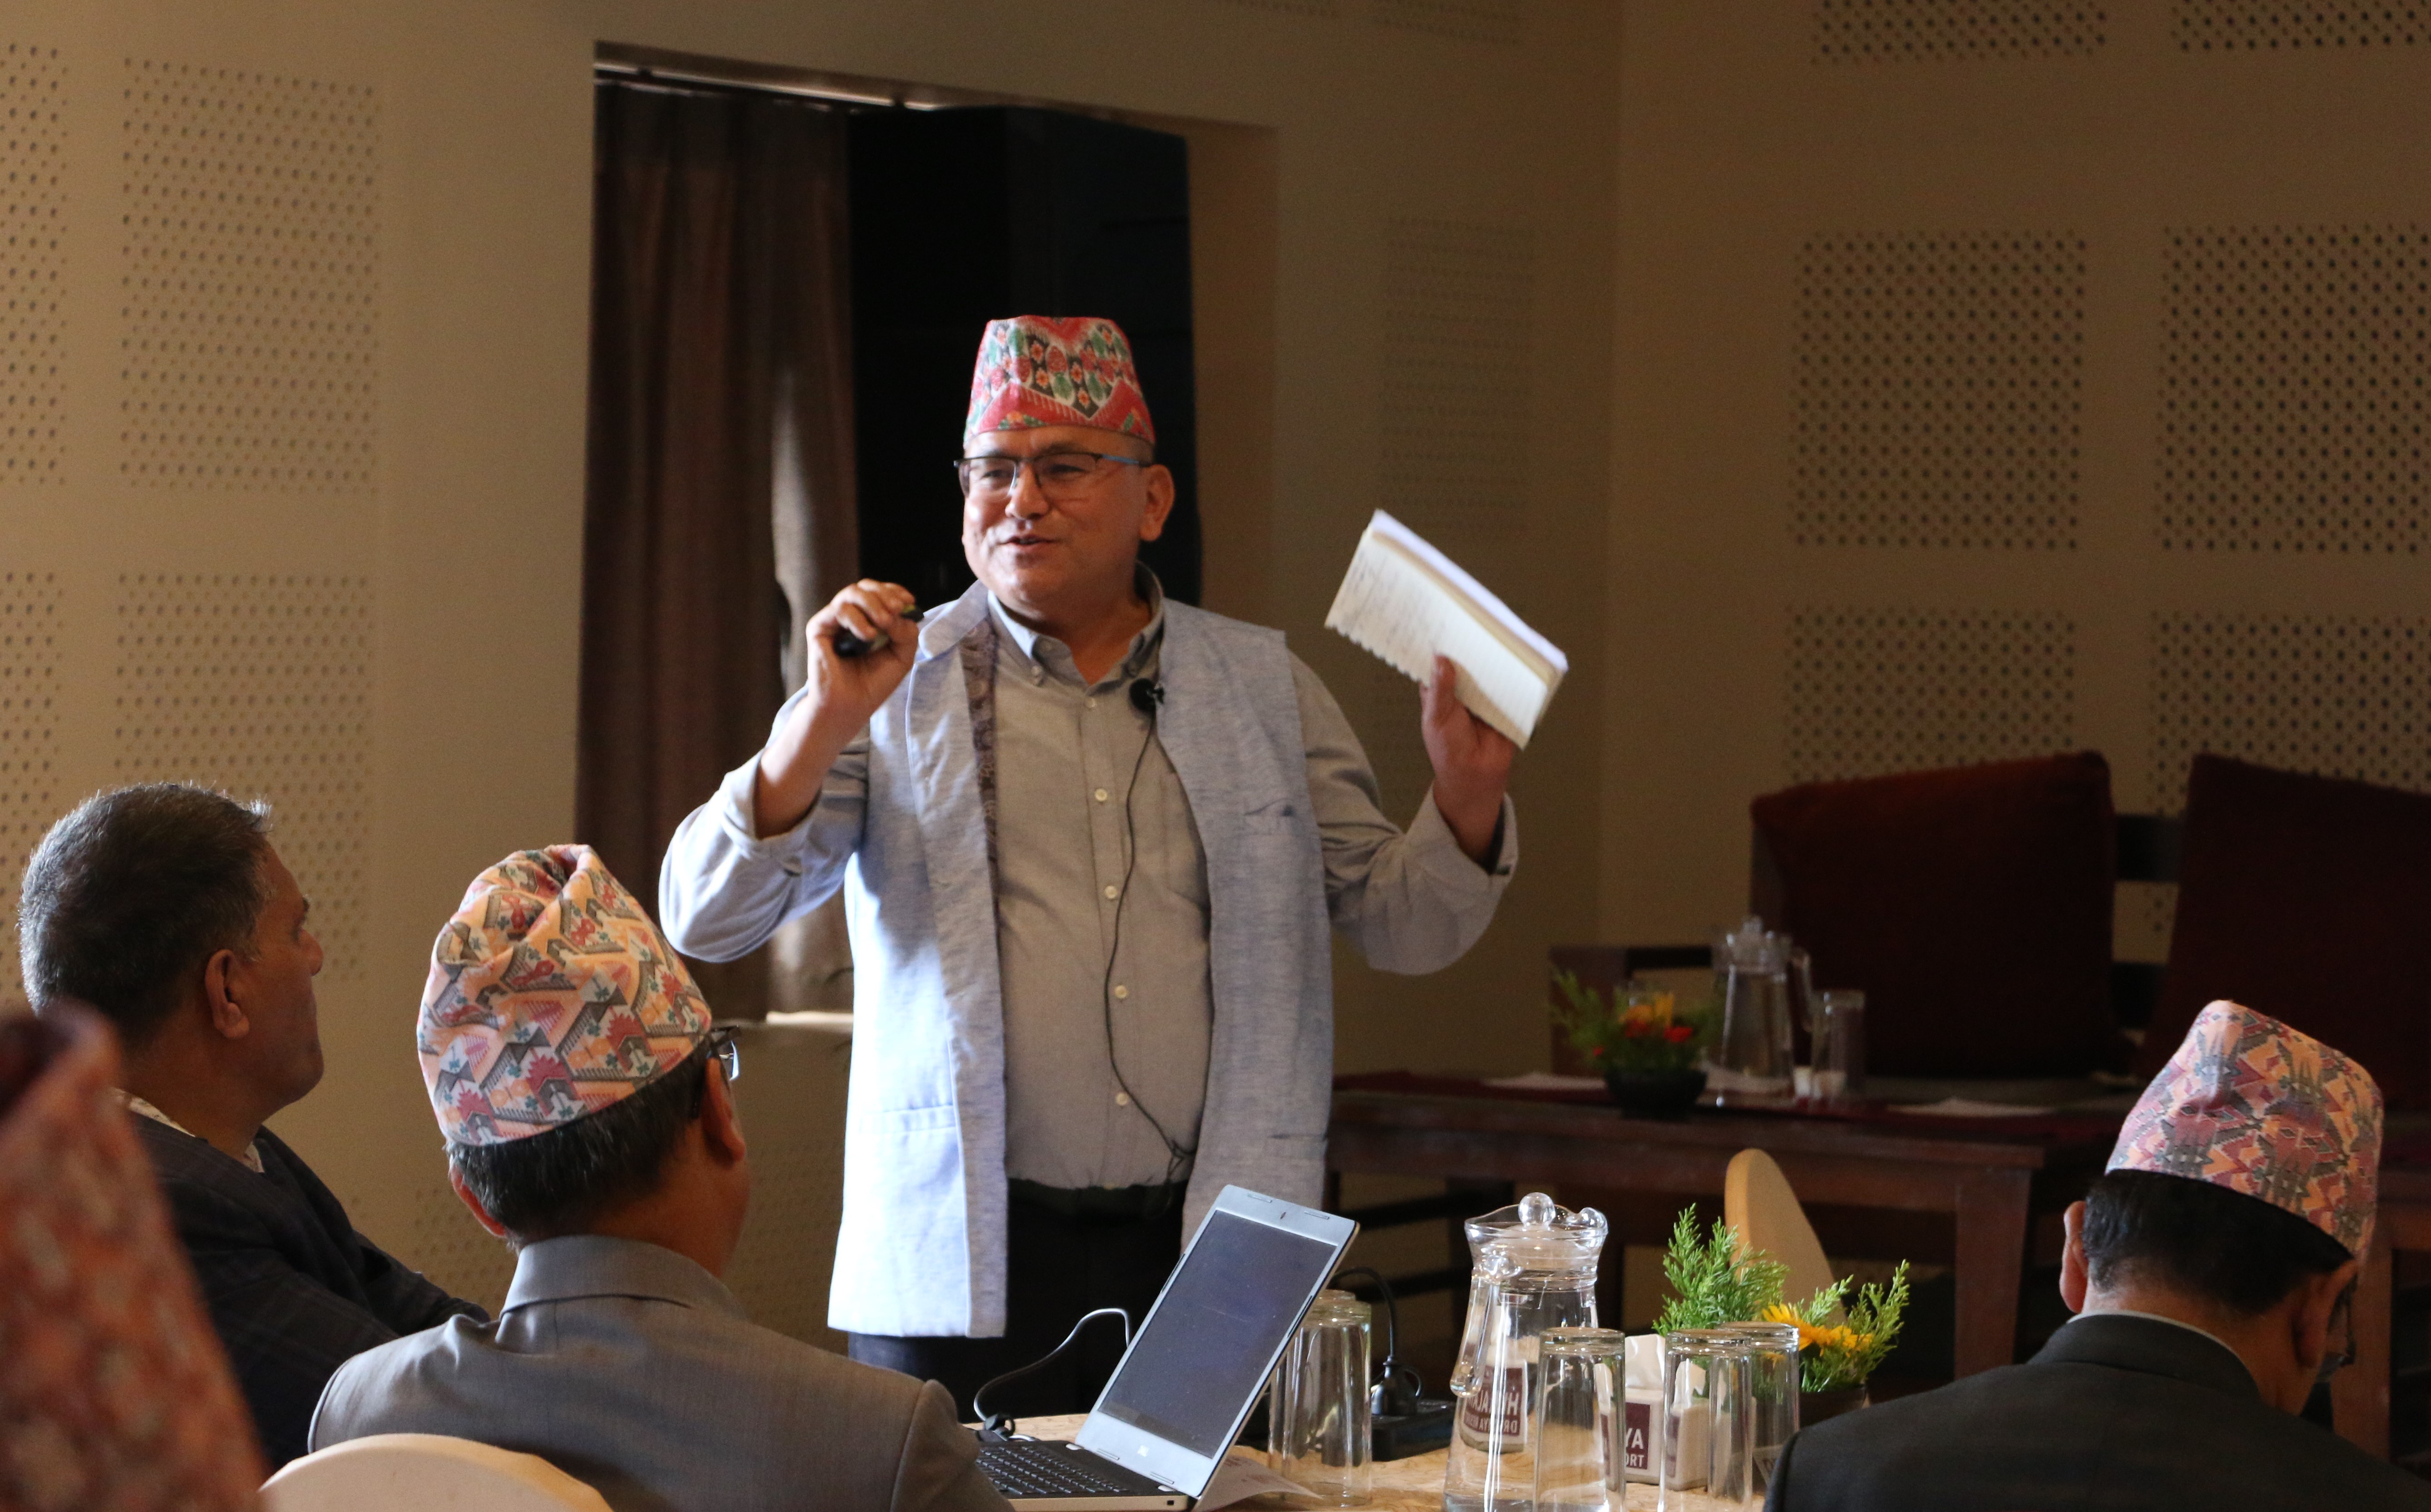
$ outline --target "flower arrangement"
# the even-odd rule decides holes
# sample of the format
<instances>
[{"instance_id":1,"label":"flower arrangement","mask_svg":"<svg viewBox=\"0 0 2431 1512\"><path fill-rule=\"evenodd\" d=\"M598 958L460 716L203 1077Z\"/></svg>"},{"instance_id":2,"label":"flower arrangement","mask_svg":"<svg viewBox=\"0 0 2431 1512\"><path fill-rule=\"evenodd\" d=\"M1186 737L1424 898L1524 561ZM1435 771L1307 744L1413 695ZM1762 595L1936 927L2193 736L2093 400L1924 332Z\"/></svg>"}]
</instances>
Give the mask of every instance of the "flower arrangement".
<instances>
[{"instance_id":1,"label":"flower arrangement","mask_svg":"<svg viewBox=\"0 0 2431 1512\"><path fill-rule=\"evenodd\" d=\"M1624 986L1606 994L1582 984L1573 972L1557 970L1553 979L1564 1001L1553 1008L1553 1016L1571 1041L1600 1071L1675 1072L1694 1069L1707 1044L1714 1016L1706 1007L1683 1007L1674 994Z\"/></svg>"},{"instance_id":2,"label":"flower arrangement","mask_svg":"<svg viewBox=\"0 0 2431 1512\"><path fill-rule=\"evenodd\" d=\"M1795 1324L1800 1329L1802 1391L1818 1392L1863 1386L1888 1354L1901 1329L1909 1294L1906 1261L1900 1262L1886 1285L1869 1284L1858 1288L1854 1300L1846 1300L1844 1324L1828 1323L1829 1313L1845 1300L1851 1284L1847 1277L1822 1288L1802 1304L1775 1303L1765 1310L1762 1320Z\"/></svg>"},{"instance_id":3,"label":"flower arrangement","mask_svg":"<svg viewBox=\"0 0 2431 1512\"><path fill-rule=\"evenodd\" d=\"M1811 1393L1864 1386L1896 1343L1909 1298L1906 1261L1899 1263L1887 1284L1859 1286L1852 1299L1850 1278L1836 1280L1799 1303L1783 1301L1787 1267L1744 1243L1736 1231L1718 1218L1701 1238L1693 1205L1680 1214L1664 1257L1663 1269L1673 1292L1654 1323L1659 1332L1710 1327L1741 1320L1795 1324L1800 1334L1802 1390ZM1835 1310L1844 1311L1843 1323L1828 1321Z\"/></svg>"}]
</instances>

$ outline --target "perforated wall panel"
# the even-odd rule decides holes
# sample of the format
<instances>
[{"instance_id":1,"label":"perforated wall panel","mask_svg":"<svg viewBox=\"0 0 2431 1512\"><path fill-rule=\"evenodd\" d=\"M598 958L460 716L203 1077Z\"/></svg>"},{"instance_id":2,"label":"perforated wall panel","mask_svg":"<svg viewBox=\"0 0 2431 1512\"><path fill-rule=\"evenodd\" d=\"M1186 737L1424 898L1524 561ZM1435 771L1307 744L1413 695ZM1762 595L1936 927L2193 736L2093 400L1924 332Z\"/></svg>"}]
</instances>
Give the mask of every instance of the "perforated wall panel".
<instances>
[{"instance_id":1,"label":"perforated wall panel","mask_svg":"<svg viewBox=\"0 0 2431 1512\"><path fill-rule=\"evenodd\" d=\"M1396 824L1406 824L1432 782L1433 775L1420 734L1420 694L1417 683L1391 666L1363 654L1355 682L1333 690L1346 708L1355 713L1356 731L1377 779L1383 814Z\"/></svg>"},{"instance_id":2,"label":"perforated wall panel","mask_svg":"<svg viewBox=\"0 0 2431 1512\"><path fill-rule=\"evenodd\" d=\"M129 59L126 64L123 475L136 482L193 487L366 492L372 487L376 433L377 141L376 98L365 87Z\"/></svg>"},{"instance_id":3,"label":"perforated wall panel","mask_svg":"<svg viewBox=\"0 0 2431 1512\"><path fill-rule=\"evenodd\" d=\"M2076 546L2086 268L2086 244L2069 235L1822 236L1805 244L1800 262L1796 336L1793 537L1799 545L2055 550Z\"/></svg>"},{"instance_id":4,"label":"perforated wall panel","mask_svg":"<svg viewBox=\"0 0 2431 1512\"><path fill-rule=\"evenodd\" d=\"M2210 752L2285 768L2431 792L2431 618L2172 613L2154 617L2152 656L2154 743L2151 802L2158 812L2183 809L2188 765L2196 753Z\"/></svg>"},{"instance_id":5,"label":"perforated wall panel","mask_svg":"<svg viewBox=\"0 0 2431 1512\"><path fill-rule=\"evenodd\" d=\"M1524 0L1374 0L1373 18L1383 25L1473 42L1517 43L1524 39Z\"/></svg>"},{"instance_id":6,"label":"perforated wall panel","mask_svg":"<svg viewBox=\"0 0 2431 1512\"><path fill-rule=\"evenodd\" d=\"M23 1006L16 924L18 887L27 855L59 815L57 694L60 664L59 631L59 590L51 573L0 573L0 1007Z\"/></svg>"},{"instance_id":7,"label":"perforated wall panel","mask_svg":"<svg viewBox=\"0 0 2431 1512\"><path fill-rule=\"evenodd\" d=\"M2431 41L2431 8L2419 4L2351 4L2276 0L2176 0L2171 8L2171 36L2182 49L2192 52L2374 47L2410 45Z\"/></svg>"},{"instance_id":8,"label":"perforated wall panel","mask_svg":"<svg viewBox=\"0 0 2431 1512\"><path fill-rule=\"evenodd\" d=\"M2079 5L2021 3L2018 0L1815 0L1813 31L1816 59L1824 62L1926 61L2080 55L2091 54L2104 44L2106 21L2103 8Z\"/></svg>"},{"instance_id":9,"label":"perforated wall panel","mask_svg":"<svg viewBox=\"0 0 2431 1512\"><path fill-rule=\"evenodd\" d=\"M2178 229L2165 234L2158 534L2164 547L2186 550L2417 554L2426 543L2426 490L2423 465L2431 353L2431 228L2395 227Z\"/></svg>"},{"instance_id":10,"label":"perforated wall panel","mask_svg":"<svg viewBox=\"0 0 2431 1512\"><path fill-rule=\"evenodd\" d=\"M0 237L5 237L5 257L0 257L0 481L55 483L61 479L62 337L61 289L65 193L59 178L66 134L63 120L65 71L55 49L9 43L0 53Z\"/></svg>"},{"instance_id":11,"label":"perforated wall panel","mask_svg":"<svg viewBox=\"0 0 2431 1512\"><path fill-rule=\"evenodd\" d=\"M1815 608L1797 609L1790 615L1786 764L1791 782L1854 778L2029 756L2076 748L2074 687L2077 657L2075 626L2061 613Z\"/></svg>"},{"instance_id":12,"label":"perforated wall panel","mask_svg":"<svg viewBox=\"0 0 2431 1512\"><path fill-rule=\"evenodd\" d=\"M495 1316L505 1297L514 1268L514 1255L506 1244L481 1228L444 1178L417 1189L409 1234L401 1240L394 1236L376 1236L401 1259L451 1294L480 1304ZM426 1117L425 1128L435 1136L435 1127Z\"/></svg>"},{"instance_id":13,"label":"perforated wall panel","mask_svg":"<svg viewBox=\"0 0 2431 1512\"><path fill-rule=\"evenodd\" d=\"M1339 14L1336 0L1224 0L1228 4L1252 9L1259 9L1310 17L1330 18Z\"/></svg>"},{"instance_id":14,"label":"perforated wall panel","mask_svg":"<svg viewBox=\"0 0 2431 1512\"><path fill-rule=\"evenodd\" d=\"M360 969L368 835L374 595L368 580L352 577L131 575L117 580L117 781L189 780L223 788L240 798L264 798L274 806L274 845L313 900L312 926L326 951L325 974L344 981Z\"/></svg>"},{"instance_id":15,"label":"perforated wall panel","mask_svg":"<svg viewBox=\"0 0 2431 1512\"><path fill-rule=\"evenodd\" d=\"M1422 534L1440 542L1509 537L1527 529L1532 399L1533 242L1527 229L1511 226L1394 219L1385 227L1381 440L1383 507Z\"/></svg>"}]
</instances>

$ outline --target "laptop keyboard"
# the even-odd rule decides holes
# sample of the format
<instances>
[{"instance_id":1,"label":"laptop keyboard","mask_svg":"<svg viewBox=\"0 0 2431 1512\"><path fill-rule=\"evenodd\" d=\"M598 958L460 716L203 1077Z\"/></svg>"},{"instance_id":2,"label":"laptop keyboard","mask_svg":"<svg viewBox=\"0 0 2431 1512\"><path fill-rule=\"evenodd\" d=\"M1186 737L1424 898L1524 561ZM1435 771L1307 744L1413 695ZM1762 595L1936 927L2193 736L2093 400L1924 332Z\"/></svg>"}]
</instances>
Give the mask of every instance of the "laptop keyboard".
<instances>
[{"instance_id":1,"label":"laptop keyboard","mask_svg":"<svg viewBox=\"0 0 2431 1512\"><path fill-rule=\"evenodd\" d=\"M998 1442L981 1441L978 1460L983 1472L1008 1499L1048 1499L1098 1496L1127 1496L1160 1490L1160 1483L1103 1459L1064 1440L1014 1440Z\"/></svg>"}]
</instances>

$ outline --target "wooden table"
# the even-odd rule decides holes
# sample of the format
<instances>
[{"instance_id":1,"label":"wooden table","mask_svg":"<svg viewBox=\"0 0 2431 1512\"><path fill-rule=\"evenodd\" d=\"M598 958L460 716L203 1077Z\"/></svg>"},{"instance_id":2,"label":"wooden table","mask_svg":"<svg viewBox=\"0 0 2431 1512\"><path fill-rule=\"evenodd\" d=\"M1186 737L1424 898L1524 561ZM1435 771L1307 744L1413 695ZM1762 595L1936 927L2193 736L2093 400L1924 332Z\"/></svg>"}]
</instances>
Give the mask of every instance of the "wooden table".
<instances>
[{"instance_id":1,"label":"wooden table","mask_svg":"<svg viewBox=\"0 0 2431 1512\"><path fill-rule=\"evenodd\" d=\"M1383 1512L1441 1512L1449 1451L1440 1450L1423 1455L1374 1465L1373 1495L1364 1505ZM1017 1424L1021 1433L1044 1438L1068 1439L1078 1433L1086 1417L1082 1415L1024 1419ZM1629 1509L1653 1509L1658 1503L1651 1484L1631 1484L1625 1504ZM1234 1504L1263 1512L1284 1512L1299 1500L1275 1496L1255 1498ZM1254 1451L1236 1448L1232 1453L1265 1459Z\"/></svg>"},{"instance_id":2,"label":"wooden table","mask_svg":"<svg viewBox=\"0 0 2431 1512\"><path fill-rule=\"evenodd\" d=\"M1607 1105L1343 1088L1334 1094L1328 1163L1333 1170L1719 1196L1728 1161L1741 1149L1761 1148L1775 1157L1803 1202L1950 1215L1955 1227L1956 1372L1963 1376L2014 1360L2019 1297L2032 1213L2071 1201L2100 1168L2115 1138L2116 1119L2041 1120L2033 1134L1951 1126L1951 1119L1910 1128L1886 1123L1700 1112L1680 1122L1627 1118Z\"/></svg>"},{"instance_id":3,"label":"wooden table","mask_svg":"<svg viewBox=\"0 0 2431 1512\"><path fill-rule=\"evenodd\" d=\"M2365 1259L2352 1308L2356 1359L2331 1380L2338 1433L2376 1455L2387 1457L2390 1449L2391 1341L2393 1323L2393 1251L2431 1251L2431 1167L2383 1165L2378 1173L2378 1215L2372 1247Z\"/></svg>"}]
</instances>

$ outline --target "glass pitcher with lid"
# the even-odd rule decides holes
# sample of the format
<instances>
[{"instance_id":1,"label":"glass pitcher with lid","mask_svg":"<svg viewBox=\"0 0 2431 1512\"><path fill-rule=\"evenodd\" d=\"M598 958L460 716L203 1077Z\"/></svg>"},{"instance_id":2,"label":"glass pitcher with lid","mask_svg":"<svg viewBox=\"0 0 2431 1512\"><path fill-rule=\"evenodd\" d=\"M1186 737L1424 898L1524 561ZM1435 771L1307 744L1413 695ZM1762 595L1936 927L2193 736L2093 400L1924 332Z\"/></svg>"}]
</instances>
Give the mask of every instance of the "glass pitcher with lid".
<instances>
[{"instance_id":1,"label":"glass pitcher with lid","mask_svg":"<svg viewBox=\"0 0 2431 1512\"><path fill-rule=\"evenodd\" d=\"M1532 1193L1518 1202L1466 1223L1473 1264L1468 1309L1450 1386L1459 1402L1443 1489L1447 1512L1517 1512L1534 1500L1534 1460L1528 1439L1540 1342L1549 1328L1597 1326L1596 1277L1609 1225L1596 1209L1565 1210L1544 1193Z\"/></svg>"},{"instance_id":2,"label":"glass pitcher with lid","mask_svg":"<svg viewBox=\"0 0 2431 1512\"><path fill-rule=\"evenodd\" d=\"M1792 1093L1795 1054L1790 975L1795 969L1812 1000L1808 958L1786 934L1767 931L1762 919L1751 915L1737 929L1717 935L1714 948L1715 988L1722 1008L1719 1039L1709 1054L1709 1085L1726 1102L1735 1095L1785 1099Z\"/></svg>"}]
</instances>

